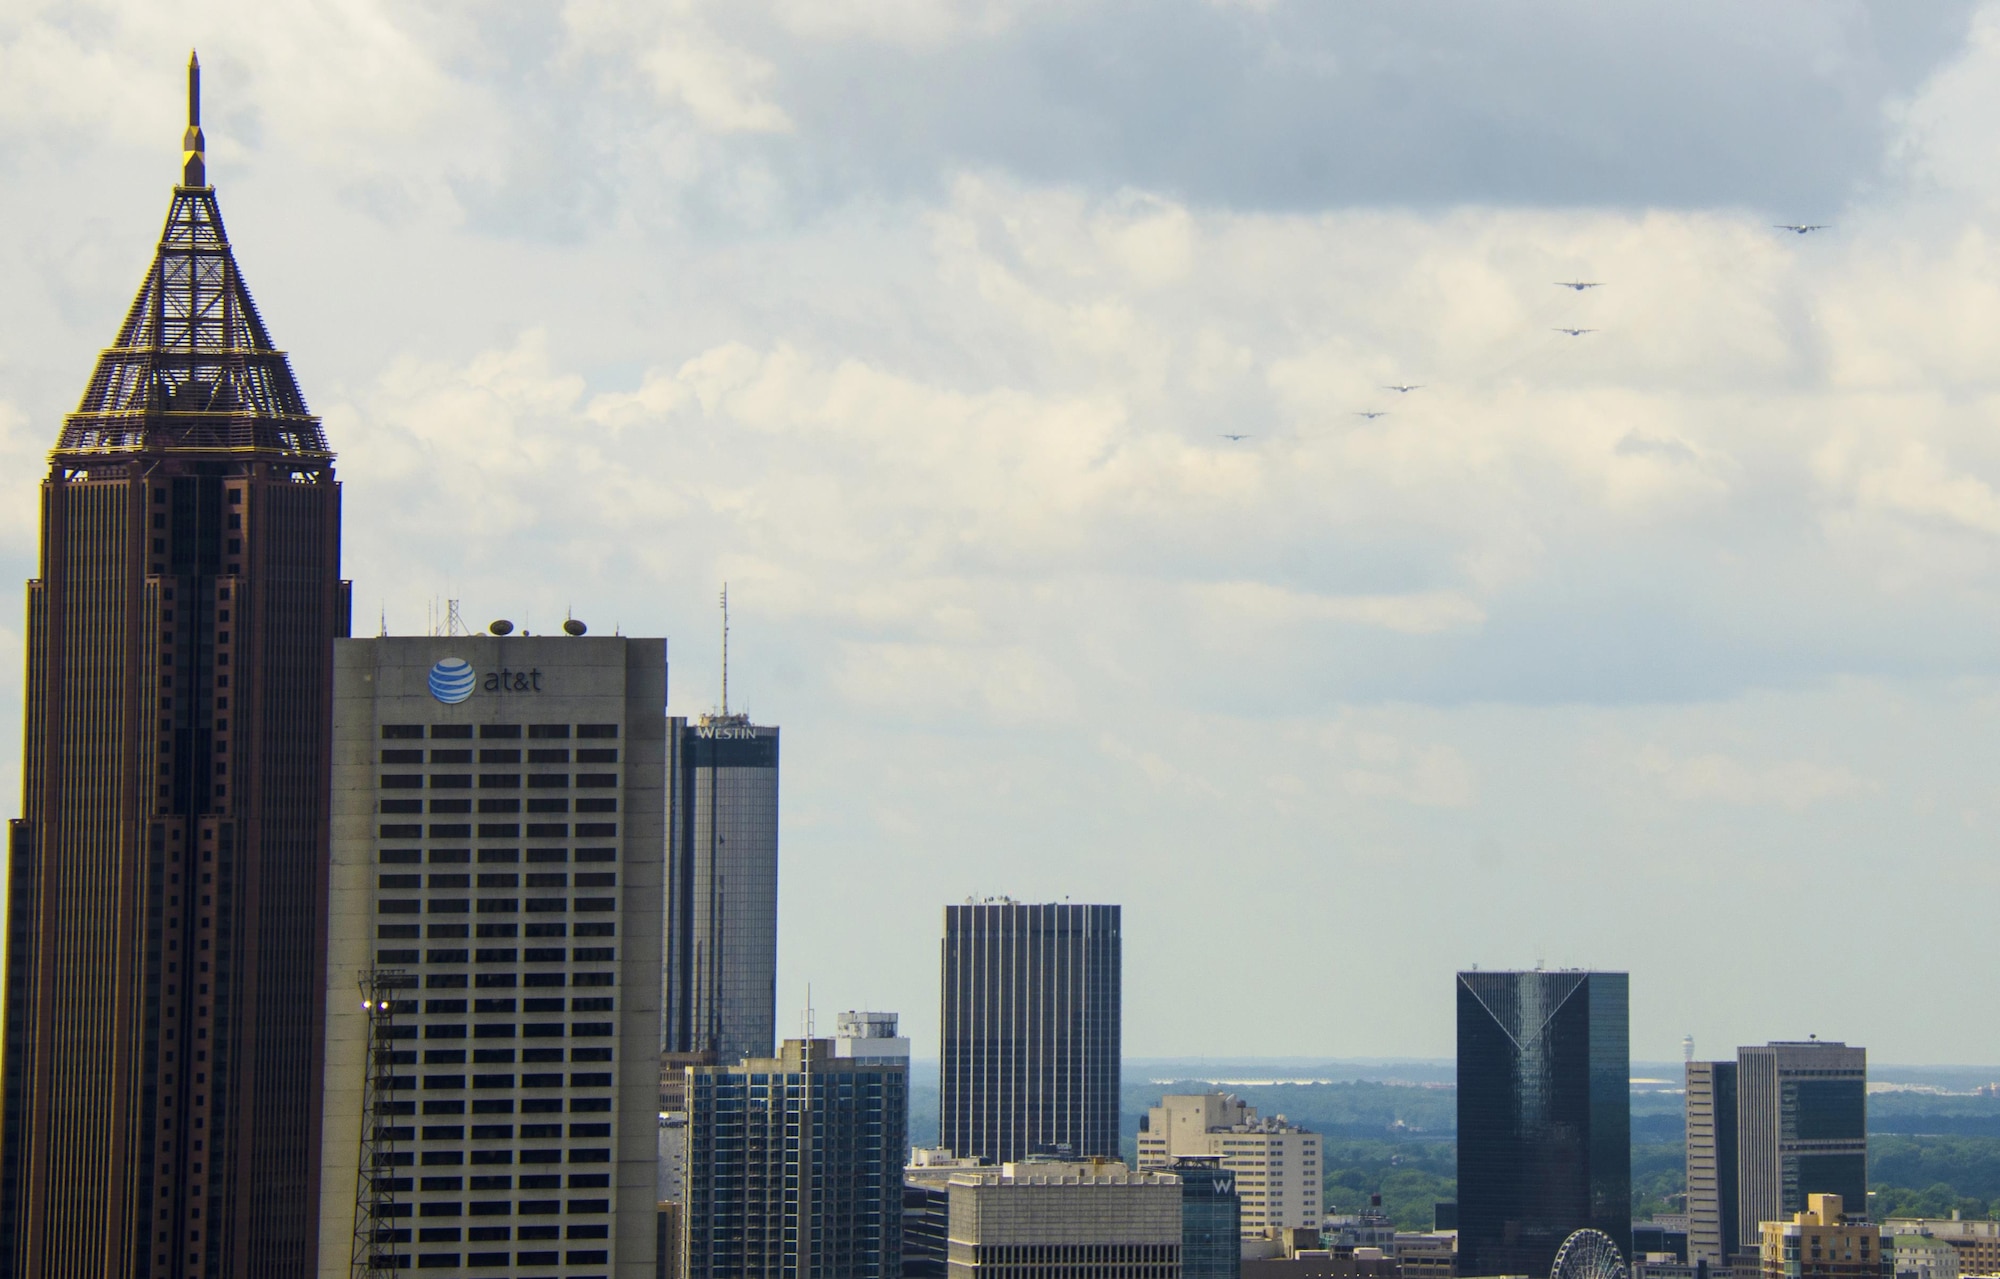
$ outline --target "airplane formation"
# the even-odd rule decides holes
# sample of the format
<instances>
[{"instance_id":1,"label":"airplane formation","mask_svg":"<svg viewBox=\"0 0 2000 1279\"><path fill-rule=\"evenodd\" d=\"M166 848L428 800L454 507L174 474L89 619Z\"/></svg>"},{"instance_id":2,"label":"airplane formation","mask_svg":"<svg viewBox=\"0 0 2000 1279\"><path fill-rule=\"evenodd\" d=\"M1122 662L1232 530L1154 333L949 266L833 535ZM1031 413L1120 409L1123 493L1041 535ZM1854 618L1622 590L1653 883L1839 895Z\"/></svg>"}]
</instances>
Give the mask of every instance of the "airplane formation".
<instances>
[{"instance_id":1,"label":"airplane formation","mask_svg":"<svg viewBox=\"0 0 2000 1279\"><path fill-rule=\"evenodd\" d=\"M1802 236L1813 232L1830 229L1830 224L1772 224L1773 229L1788 232ZM1587 290L1605 287L1605 281L1579 280L1553 281L1555 286L1581 293ZM1426 388L1426 384L1416 383L1392 383L1383 385L1382 389L1404 395ZM1578 338L1598 332L1596 328L1585 327L1553 326L1551 331ZM1371 422L1389 414L1389 410L1354 410L1353 415ZM1233 442L1240 442L1253 437L1247 433L1221 433L1220 438Z\"/></svg>"}]
</instances>

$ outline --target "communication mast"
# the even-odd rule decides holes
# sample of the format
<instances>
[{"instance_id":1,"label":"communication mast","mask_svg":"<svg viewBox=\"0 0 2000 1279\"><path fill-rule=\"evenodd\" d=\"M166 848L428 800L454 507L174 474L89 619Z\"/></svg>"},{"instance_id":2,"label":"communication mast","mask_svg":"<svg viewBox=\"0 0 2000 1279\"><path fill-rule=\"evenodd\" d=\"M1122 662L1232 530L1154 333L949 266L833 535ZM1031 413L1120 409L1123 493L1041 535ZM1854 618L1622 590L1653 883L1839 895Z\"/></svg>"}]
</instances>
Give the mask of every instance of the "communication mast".
<instances>
[{"instance_id":1,"label":"communication mast","mask_svg":"<svg viewBox=\"0 0 2000 1279\"><path fill-rule=\"evenodd\" d=\"M415 984L413 978L399 969L373 969L362 972L358 982L369 1027L365 1053L354 1227L350 1264L351 1279L399 1279L399 1270L408 1266L411 1258L398 1252L396 1231L408 1229L396 1212L396 1129L386 1106L401 1081L393 1074L397 1006L394 994Z\"/></svg>"},{"instance_id":2,"label":"communication mast","mask_svg":"<svg viewBox=\"0 0 2000 1279\"><path fill-rule=\"evenodd\" d=\"M720 713L725 719L728 715L728 683L727 676L729 632L727 586L726 581L722 586L720 598L721 612L721 698Z\"/></svg>"}]
</instances>

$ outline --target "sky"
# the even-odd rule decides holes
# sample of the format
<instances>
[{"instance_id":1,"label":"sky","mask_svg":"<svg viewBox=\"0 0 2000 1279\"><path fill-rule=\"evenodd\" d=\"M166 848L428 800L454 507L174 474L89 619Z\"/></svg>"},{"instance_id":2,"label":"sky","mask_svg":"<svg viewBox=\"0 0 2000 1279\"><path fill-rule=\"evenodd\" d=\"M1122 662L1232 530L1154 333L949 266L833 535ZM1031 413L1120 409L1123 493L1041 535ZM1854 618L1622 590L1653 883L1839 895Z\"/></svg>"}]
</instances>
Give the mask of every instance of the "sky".
<instances>
[{"instance_id":1,"label":"sky","mask_svg":"<svg viewBox=\"0 0 2000 1279\"><path fill-rule=\"evenodd\" d=\"M1516 0L1330 4L1320 0L584 0L508 3L12 0L0 28L0 583L33 577L43 459L144 273L178 170L186 51L201 50L209 169L245 276L339 455L358 632L420 633L451 598L469 617L669 636L674 714L716 708L721 583L731 594L730 707L784 729L779 1027L854 1006L899 1010L921 1057L936 1054L940 908L971 895L1122 903L1128 1055L1449 1057L1454 970L1543 964L1630 970L1636 1059L1812 1034L1866 1044L1878 1062L2000 1063L2000 1022L1964 1014L1996 966L1978 903L1999 888L2000 362L2000 4L1842 0ZM21 594L0 615L0 720L20 723ZM18 813L19 736L0 732L0 801Z\"/></svg>"}]
</instances>

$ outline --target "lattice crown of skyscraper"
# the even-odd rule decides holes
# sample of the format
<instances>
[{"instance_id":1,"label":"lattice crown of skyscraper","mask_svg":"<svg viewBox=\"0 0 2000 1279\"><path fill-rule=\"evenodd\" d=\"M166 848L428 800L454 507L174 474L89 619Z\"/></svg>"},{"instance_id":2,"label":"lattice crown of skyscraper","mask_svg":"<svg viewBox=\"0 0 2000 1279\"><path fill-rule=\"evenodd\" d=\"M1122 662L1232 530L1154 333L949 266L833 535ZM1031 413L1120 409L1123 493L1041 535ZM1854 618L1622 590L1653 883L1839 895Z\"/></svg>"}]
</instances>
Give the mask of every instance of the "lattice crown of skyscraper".
<instances>
[{"instance_id":1,"label":"lattice crown of skyscraper","mask_svg":"<svg viewBox=\"0 0 2000 1279\"><path fill-rule=\"evenodd\" d=\"M317 417L309 411L284 351L274 345L234 259L212 186L206 185L199 117L199 65L190 65L190 125L183 185L176 186L156 255L112 346L103 351L76 411L67 417L55 454L56 460L159 451L273 455L270 459L321 465L332 458Z\"/></svg>"}]
</instances>

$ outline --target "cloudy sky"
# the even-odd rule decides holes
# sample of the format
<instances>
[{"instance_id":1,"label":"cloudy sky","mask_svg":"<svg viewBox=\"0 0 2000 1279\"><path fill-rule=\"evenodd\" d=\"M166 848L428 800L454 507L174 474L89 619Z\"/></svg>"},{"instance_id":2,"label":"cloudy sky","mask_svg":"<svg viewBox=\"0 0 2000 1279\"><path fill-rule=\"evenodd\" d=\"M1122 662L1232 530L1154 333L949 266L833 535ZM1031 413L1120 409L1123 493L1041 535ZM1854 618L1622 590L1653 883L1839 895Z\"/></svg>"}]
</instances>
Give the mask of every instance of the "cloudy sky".
<instances>
[{"instance_id":1,"label":"cloudy sky","mask_svg":"<svg viewBox=\"0 0 2000 1279\"><path fill-rule=\"evenodd\" d=\"M1487 3L1166 0L599 0L478 6L347 0L291 5L13 0L0 26L0 581L33 576L41 460L143 274L177 170L186 49L202 51L210 166L245 274L341 455L358 630L422 631L436 600L541 629L564 615L671 639L675 713L714 708L719 584L733 598L732 705L785 729L781 1027L804 1003L900 1009L923 1055L935 1053L939 907L977 893L1124 903L1128 1054L1450 1055L1453 970L1541 963L1630 969L1636 1057L1818 1032L1899 1062L2000 1062L2000 1025L1966 1010L1993 980L2000 609L2000 4L1840 0L1491 0ZM19 724L20 595L0 613L0 719ZM17 812L18 736L0 735L8 812Z\"/></svg>"}]
</instances>

